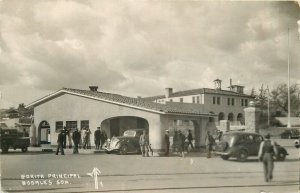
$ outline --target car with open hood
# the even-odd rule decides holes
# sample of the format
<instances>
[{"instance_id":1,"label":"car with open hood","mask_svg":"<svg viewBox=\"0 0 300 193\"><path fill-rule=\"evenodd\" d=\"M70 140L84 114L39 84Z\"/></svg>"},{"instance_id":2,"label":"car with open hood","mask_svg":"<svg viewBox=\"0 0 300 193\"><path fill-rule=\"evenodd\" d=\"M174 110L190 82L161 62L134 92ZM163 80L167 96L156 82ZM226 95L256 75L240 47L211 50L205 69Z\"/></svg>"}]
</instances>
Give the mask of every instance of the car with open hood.
<instances>
[{"instance_id":1,"label":"car with open hood","mask_svg":"<svg viewBox=\"0 0 300 193\"><path fill-rule=\"evenodd\" d=\"M143 133L144 129L129 129L131 130L126 130L123 135L123 136L112 137L112 138L107 140L103 146L103 149L104 147L106 153L118 152L119 154L124 155L128 153L139 153L141 152L139 143L139 139L140 137Z\"/></svg>"},{"instance_id":2,"label":"car with open hood","mask_svg":"<svg viewBox=\"0 0 300 193\"><path fill-rule=\"evenodd\" d=\"M246 161L249 156L258 156L258 155L260 144L264 139L262 135L256 133L244 132L229 132L224 134L221 138L221 139L217 144L215 148L215 154L219 155L223 158L221 159L227 160L231 157L235 157L239 161ZM278 154L276 158L277 160L281 161L285 160L285 159L288 154L288 153L285 148L281 146L276 143L277 151L278 149Z\"/></svg>"}]
</instances>

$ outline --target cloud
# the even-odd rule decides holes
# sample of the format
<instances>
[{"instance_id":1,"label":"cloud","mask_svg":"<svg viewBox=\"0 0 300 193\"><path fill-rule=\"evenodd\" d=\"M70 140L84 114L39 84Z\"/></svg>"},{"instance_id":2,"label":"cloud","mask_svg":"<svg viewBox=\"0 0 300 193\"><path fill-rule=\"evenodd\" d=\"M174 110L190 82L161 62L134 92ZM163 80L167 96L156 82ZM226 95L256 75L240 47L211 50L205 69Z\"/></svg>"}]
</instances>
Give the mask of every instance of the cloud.
<instances>
[{"instance_id":1,"label":"cloud","mask_svg":"<svg viewBox=\"0 0 300 193\"><path fill-rule=\"evenodd\" d=\"M176 90L191 89L201 87L213 87L212 81L217 78L223 79L224 84L228 84L230 78L243 84L250 89L254 86L262 83L271 84L278 81L284 81L287 56L287 27L291 26L291 42L297 42L297 23L300 9L298 5L292 2L227 2L217 1L213 2L199 1L95 1L33 1L1 1L0 24L1 29L0 40L0 66L6 73L0 77L0 86L7 87L19 85L45 91L53 91L63 87L86 88L90 85L99 85L100 89L134 96L139 95L143 96L161 94L165 87L172 87ZM300 79L298 73L300 60L298 56L300 47L295 44L291 43L291 63L294 69L291 74L292 80L296 81Z\"/></svg>"}]
</instances>

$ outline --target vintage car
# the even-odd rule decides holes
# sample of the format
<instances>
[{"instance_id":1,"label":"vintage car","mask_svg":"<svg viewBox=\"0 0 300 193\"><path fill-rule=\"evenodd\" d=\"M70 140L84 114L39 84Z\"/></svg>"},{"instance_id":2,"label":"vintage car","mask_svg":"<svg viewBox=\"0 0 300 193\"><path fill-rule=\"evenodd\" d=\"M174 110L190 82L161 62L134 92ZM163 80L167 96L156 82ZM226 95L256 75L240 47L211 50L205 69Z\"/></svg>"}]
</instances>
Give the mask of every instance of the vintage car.
<instances>
[{"instance_id":1,"label":"vintage car","mask_svg":"<svg viewBox=\"0 0 300 193\"><path fill-rule=\"evenodd\" d=\"M23 133L19 133L17 129L8 129L0 128L0 147L2 151L2 153L7 153L9 149L10 148L11 148L15 150L17 149L21 149L23 153L24 152L27 152L28 146L30 145L30 141L29 137L22 137L23 135Z\"/></svg>"},{"instance_id":2,"label":"vintage car","mask_svg":"<svg viewBox=\"0 0 300 193\"><path fill-rule=\"evenodd\" d=\"M236 157L238 161L246 161L249 155L250 156L258 156L258 155L260 144L264 139L262 135L256 133L240 132L230 132L225 134L221 137L221 138L220 142L216 145L215 150L215 154L220 155L222 159L227 160L231 157ZM278 151L277 160L282 161L283 161L288 154L285 148L281 147L280 145L276 144L277 149Z\"/></svg>"},{"instance_id":3,"label":"vintage car","mask_svg":"<svg viewBox=\"0 0 300 193\"><path fill-rule=\"evenodd\" d=\"M124 155L128 153L139 153L141 152L139 143L139 139L142 134L144 130L142 129L131 129L124 132L123 136L112 137L112 138L107 140L103 147L104 148L106 153L118 152L119 154Z\"/></svg>"},{"instance_id":4,"label":"vintage car","mask_svg":"<svg viewBox=\"0 0 300 193\"><path fill-rule=\"evenodd\" d=\"M286 130L280 134L280 137L283 139L298 139L300 135L300 132L296 129L289 129L287 130Z\"/></svg>"}]
</instances>

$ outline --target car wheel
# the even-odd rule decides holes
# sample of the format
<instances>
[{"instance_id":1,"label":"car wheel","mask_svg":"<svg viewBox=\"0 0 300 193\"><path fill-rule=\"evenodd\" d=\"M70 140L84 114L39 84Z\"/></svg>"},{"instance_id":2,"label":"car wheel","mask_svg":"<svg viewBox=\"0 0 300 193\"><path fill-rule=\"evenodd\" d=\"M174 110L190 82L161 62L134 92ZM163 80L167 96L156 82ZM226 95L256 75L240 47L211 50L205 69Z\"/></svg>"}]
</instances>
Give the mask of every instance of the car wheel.
<instances>
[{"instance_id":1,"label":"car wheel","mask_svg":"<svg viewBox=\"0 0 300 193\"><path fill-rule=\"evenodd\" d=\"M286 157L286 154L283 152L279 152L277 158L278 161L284 161Z\"/></svg>"},{"instance_id":2,"label":"car wheel","mask_svg":"<svg viewBox=\"0 0 300 193\"><path fill-rule=\"evenodd\" d=\"M8 153L8 149L10 148L6 147L2 147L2 153Z\"/></svg>"},{"instance_id":3,"label":"car wheel","mask_svg":"<svg viewBox=\"0 0 300 193\"><path fill-rule=\"evenodd\" d=\"M230 156L226 155L222 155L221 158L224 160L228 160Z\"/></svg>"},{"instance_id":4,"label":"car wheel","mask_svg":"<svg viewBox=\"0 0 300 193\"><path fill-rule=\"evenodd\" d=\"M27 152L28 148L26 147L25 147L21 149L22 151L23 152Z\"/></svg>"},{"instance_id":5,"label":"car wheel","mask_svg":"<svg viewBox=\"0 0 300 193\"><path fill-rule=\"evenodd\" d=\"M245 150L240 150L237 155L237 160L242 162L246 161L248 156L248 152Z\"/></svg>"},{"instance_id":6,"label":"car wheel","mask_svg":"<svg viewBox=\"0 0 300 193\"><path fill-rule=\"evenodd\" d=\"M111 151L109 151L105 150L106 155L107 154L111 154Z\"/></svg>"},{"instance_id":7,"label":"car wheel","mask_svg":"<svg viewBox=\"0 0 300 193\"><path fill-rule=\"evenodd\" d=\"M128 151L128 146L127 145L123 145L123 147L122 145L119 151L121 155L126 155Z\"/></svg>"}]
</instances>

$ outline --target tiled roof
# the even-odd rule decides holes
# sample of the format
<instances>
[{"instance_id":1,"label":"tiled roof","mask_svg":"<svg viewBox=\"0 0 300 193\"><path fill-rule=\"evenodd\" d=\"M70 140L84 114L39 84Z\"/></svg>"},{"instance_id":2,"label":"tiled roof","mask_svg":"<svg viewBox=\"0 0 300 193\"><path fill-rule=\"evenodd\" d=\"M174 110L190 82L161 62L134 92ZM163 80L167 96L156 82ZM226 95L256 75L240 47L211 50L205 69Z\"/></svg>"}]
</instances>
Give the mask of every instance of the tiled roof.
<instances>
[{"instance_id":1,"label":"tiled roof","mask_svg":"<svg viewBox=\"0 0 300 193\"><path fill-rule=\"evenodd\" d=\"M193 95L204 94L214 94L221 95L234 96L251 97L251 96L245 94L239 93L232 91L226 90L222 90L206 88L199 88L201 89L196 89L181 91L175 92L170 95L170 99L172 97L177 97ZM165 95L157 95L159 96L146 97L142 99L149 101L153 101L159 99L164 99L165 97Z\"/></svg>"},{"instance_id":2,"label":"tiled roof","mask_svg":"<svg viewBox=\"0 0 300 193\"><path fill-rule=\"evenodd\" d=\"M67 88L63 88L55 93L47 96L39 100L28 105L27 107L31 107L36 106L48 100L52 97L54 97L63 93L67 93L75 95L84 96L82 97L92 98L120 105L128 106L130 107L153 111L160 113L169 113L182 114L201 115L212 116L209 114L203 112L201 108L194 106L186 104L178 103L170 103L164 104L156 103L151 101L147 101L141 98L135 98L109 93L95 91L85 90Z\"/></svg>"}]
</instances>

